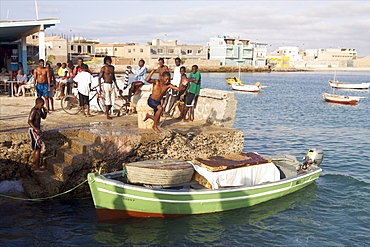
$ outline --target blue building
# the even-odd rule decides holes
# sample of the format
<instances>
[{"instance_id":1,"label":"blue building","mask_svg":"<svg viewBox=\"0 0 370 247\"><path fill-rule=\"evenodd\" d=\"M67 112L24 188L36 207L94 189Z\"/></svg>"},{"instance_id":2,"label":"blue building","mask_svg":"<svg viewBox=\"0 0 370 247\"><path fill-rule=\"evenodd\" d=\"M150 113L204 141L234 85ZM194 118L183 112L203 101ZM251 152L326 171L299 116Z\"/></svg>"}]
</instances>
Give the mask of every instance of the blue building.
<instances>
[{"instance_id":1,"label":"blue building","mask_svg":"<svg viewBox=\"0 0 370 247\"><path fill-rule=\"evenodd\" d=\"M220 65L235 66L241 65L242 66L253 66L253 46L249 40L241 39L235 37L223 36L218 36L216 37L210 38L209 47L210 56L208 57L212 60L220 60Z\"/></svg>"}]
</instances>

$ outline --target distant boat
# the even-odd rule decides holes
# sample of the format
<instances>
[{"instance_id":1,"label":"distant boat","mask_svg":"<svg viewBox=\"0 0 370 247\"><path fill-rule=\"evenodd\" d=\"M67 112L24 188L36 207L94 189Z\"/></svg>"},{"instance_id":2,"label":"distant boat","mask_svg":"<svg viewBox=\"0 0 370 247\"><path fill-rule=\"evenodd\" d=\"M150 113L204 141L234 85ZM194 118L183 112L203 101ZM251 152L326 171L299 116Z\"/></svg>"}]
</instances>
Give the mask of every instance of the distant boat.
<instances>
[{"instance_id":1,"label":"distant boat","mask_svg":"<svg viewBox=\"0 0 370 247\"><path fill-rule=\"evenodd\" d=\"M319 176L322 170L319 166L323 158L323 151L315 148L308 151L304 162L298 162L295 156L284 155L267 159L255 153L244 153L209 157L205 159L199 158L187 163L194 173L193 179L186 183L178 181L177 177L185 178L178 164L185 167L184 161L176 160L155 160L131 163L124 166L134 168L135 175L142 181L134 183L130 175L132 171L124 169L124 172L120 171L102 175L88 174L88 180L95 207L99 220L107 220L132 217L169 217L212 213L252 206L269 200L281 197L299 190L314 182ZM161 183L149 184L143 180L152 181L159 180ZM157 170L154 176L152 172L155 168ZM170 186L167 181L173 181ZM144 172L138 172L140 168Z\"/></svg>"},{"instance_id":2,"label":"distant boat","mask_svg":"<svg viewBox=\"0 0 370 247\"><path fill-rule=\"evenodd\" d=\"M329 84L332 88L347 89L369 89L370 85L370 83L348 83L340 82L336 80L328 80Z\"/></svg>"},{"instance_id":3,"label":"distant boat","mask_svg":"<svg viewBox=\"0 0 370 247\"><path fill-rule=\"evenodd\" d=\"M226 77L226 81L230 86L232 83L236 83L241 84L242 82L242 80L237 77Z\"/></svg>"},{"instance_id":4,"label":"distant boat","mask_svg":"<svg viewBox=\"0 0 370 247\"><path fill-rule=\"evenodd\" d=\"M251 85L232 83L231 85L233 90L239 91L252 92L260 92L262 88L269 87L267 86L261 86L259 81L255 85Z\"/></svg>"},{"instance_id":5,"label":"distant boat","mask_svg":"<svg viewBox=\"0 0 370 247\"><path fill-rule=\"evenodd\" d=\"M356 104L359 102L360 98L364 98L363 97L349 96L336 95L332 94L324 93L322 94L324 99L324 100L330 102L334 103L349 104Z\"/></svg>"}]
</instances>

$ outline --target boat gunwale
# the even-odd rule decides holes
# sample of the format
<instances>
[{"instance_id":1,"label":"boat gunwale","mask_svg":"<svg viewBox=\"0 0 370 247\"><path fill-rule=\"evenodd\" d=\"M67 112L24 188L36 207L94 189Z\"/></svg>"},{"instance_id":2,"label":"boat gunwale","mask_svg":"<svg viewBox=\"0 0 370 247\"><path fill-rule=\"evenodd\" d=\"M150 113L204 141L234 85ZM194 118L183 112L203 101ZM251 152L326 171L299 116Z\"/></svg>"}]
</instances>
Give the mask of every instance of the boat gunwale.
<instances>
[{"instance_id":1,"label":"boat gunwale","mask_svg":"<svg viewBox=\"0 0 370 247\"><path fill-rule=\"evenodd\" d=\"M334 81L332 80L328 80L329 85L333 88L350 89L364 90L368 90L370 86L370 82L352 83L344 82Z\"/></svg>"},{"instance_id":2,"label":"boat gunwale","mask_svg":"<svg viewBox=\"0 0 370 247\"><path fill-rule=\"evenodd\" d=\"M231 192L246 191L263 188L270 187L287 183L290 183L302 179L316 174L322 172L322 168L318 167L313 170L309 171L309 173L294 176L280 180L275 182L259 184L252 185L248 185L232 187L216 189L208 189L192 190L180 191L182 190L167 189L149 188L136 185L129 184L109 178L103 177L100 175L96 175L95 179L97 182L118 187L123 188L130 189L138 191L150 193L165 194L173 194L175 191L177 195L212 194L227 193Z\"/></svg>"}]
</instances>

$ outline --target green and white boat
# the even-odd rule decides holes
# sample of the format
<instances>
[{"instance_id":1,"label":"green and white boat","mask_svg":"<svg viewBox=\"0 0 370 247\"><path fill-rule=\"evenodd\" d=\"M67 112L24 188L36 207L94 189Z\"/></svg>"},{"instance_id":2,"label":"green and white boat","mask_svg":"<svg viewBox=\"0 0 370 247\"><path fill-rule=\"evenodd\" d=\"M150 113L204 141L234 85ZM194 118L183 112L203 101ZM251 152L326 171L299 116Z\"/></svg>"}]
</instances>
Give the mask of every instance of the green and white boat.
<instances>
[{"instance_id":1,"label":"green and white boat","mask_svg":"<svg viewBox=\"0 0 370 247\"><path fill-rule=\"evenodd\" d=\"M132 217L169 217L219 212L251 206L270 200L281 197L299 190L314 182L319 176L322 170L319 166L323 158L322 150L313 148L306 154L304 162L298 162L295 156L289 155L284 155L270 158L267 163L243 166L239 165L235 168L222 171L207 172L217 179L208 178L208 182L213 185L211 189L198 180L194 180L195 176L201 174L201 178L206 179L208 174L202 174L200 170L208 170L200 166L198 160L190 161L195 171L190 181L185 183L168 185L153 185L128 182L126 171L122 171L99 175L88 173L88 181L99 220L107 220ZM279 174L277 179L267 178L265 170L271 164L276 167ZM203 160L209 161L215 159L218 164L228 160L223 156L214 156ZM260 179L250 178L244 176L255 176L258 172L262 173ZM226 177L230 177L230 170L234 173L229 181L222 181ZM237 184L241 182L248 185L230 185L229 182ZM163 164L164 160L152 161L152 163L158 162ZM176 159L170 162L177 163ZM227 174L222 178L218 177Z\"/></svg>"}]
</instances>

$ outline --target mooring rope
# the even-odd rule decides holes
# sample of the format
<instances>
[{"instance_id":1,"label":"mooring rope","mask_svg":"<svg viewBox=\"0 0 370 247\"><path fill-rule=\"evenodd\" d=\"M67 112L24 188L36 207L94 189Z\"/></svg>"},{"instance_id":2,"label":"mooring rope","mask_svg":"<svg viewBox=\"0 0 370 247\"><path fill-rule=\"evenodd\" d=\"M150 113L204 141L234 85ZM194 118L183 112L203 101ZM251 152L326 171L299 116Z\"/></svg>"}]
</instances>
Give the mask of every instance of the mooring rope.
<instances>
[{"instance_id":1,"label":"mooring rope","mask_svg":"<svg viewBox=\"0 0 370 247\"><path fill-rule=\"evenodd\" d=\"M61 195L66 194L76 189L82 185L89 180L87 180L87 179L85 180L76 186L66 191L52 196L40 198L36 198L32 199L33 198L24 198L9 196L8 195L0 194L0 196L4 197L18 200L33 201L40 201L49 199L54 198Z\"/></svg>"}]
</instances>

